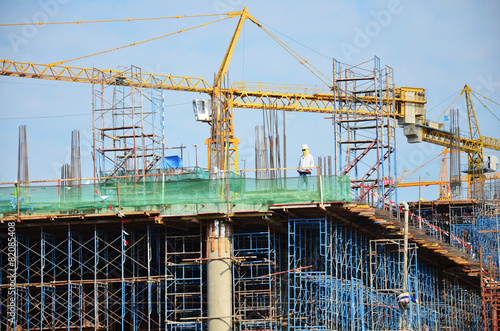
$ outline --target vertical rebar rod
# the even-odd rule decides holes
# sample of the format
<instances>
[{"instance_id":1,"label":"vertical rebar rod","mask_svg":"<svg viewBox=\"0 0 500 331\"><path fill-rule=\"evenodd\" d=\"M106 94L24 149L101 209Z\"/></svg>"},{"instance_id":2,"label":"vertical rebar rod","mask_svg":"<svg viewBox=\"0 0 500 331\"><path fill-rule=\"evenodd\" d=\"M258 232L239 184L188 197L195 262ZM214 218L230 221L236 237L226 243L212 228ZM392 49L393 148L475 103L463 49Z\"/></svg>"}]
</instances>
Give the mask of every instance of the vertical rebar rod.
<instances>
[{"instance_id":1,"label":"vertical rebar rod","mask_svg":"<svg viewBox=\"0 0 500 331\"><path fill-rule=\"evenodd\" d=\"M286 147L287 149L286 142L286 124L285 111L283 108L283 124L282 122L283 128L283 168L285 168L284 171L284 178L288 177L287 176L287 169L286 171L287 165L287 158Z\"/></svg>"},{"instance_id":2,"label":"vertical rebar rod","mask_svg":"<svg viewBox=\"0 0 500 331\"><path fill-rule=\"evenodd\" d=\"M81 167L80 144L80 134L79 130L73 130L71 134L71 161L70 165L69 178L74 179L78 179L78 180L74 180L68 185L74 185L78 186L81 184L81 180L79 180L82 176L81 175Z\"/></svg>"},{"instance_id":3,"label":"vertical rebar rod","mask_svg":"<svg viewBox=\"0 0 500 331\"><path fill-rule=\"evenodd\" d=\"M259 133L260 131L259 126L255 126L255 170L255 177L256 179L260 178L258 169L260 168L260 140Z\"/></svg>"}]
</instances>

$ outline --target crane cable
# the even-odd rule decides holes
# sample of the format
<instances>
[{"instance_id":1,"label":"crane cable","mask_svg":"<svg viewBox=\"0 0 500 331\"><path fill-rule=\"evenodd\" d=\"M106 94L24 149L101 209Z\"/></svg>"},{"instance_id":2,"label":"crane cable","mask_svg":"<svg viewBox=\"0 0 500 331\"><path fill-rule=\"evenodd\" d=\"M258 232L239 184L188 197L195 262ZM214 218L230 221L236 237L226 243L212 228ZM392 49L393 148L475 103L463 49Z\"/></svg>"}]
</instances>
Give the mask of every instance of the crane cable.
<instances>
[{"instance_id":1,"label":"crane cable","mask_svg":"<svg viewBox=\"0 0 500 331\"><path fill-rule=\"evenodd\" d=\"M446 149L434 157L423 164L419 166L413 170L407 173L405 177L405 170L399 179L398 182L399 183L405 178L409 175L413 173L414 173L422 168L433 161L440 156L444 154Z\"/></svg>"},{"instance_id":2,"label":"crane cable","mask_svg":"<svg viewBox=\"0 0 500 331\"><path fill-rule=\"evenodd\" d=\"M50 66L60 65L64 63L73 61L105 53L140 44L169 36L175 34L183 32L214 23L230 18L234 17L237 12L231 12L227 13L215 14L193 15L161 17L126 19L104 20L78 21L54 22L39 22L17 23L1 23L0 26L15 26L38 25L78 24L95 23L124 22L154 20L174 19L185 18L205 17L227 15L227 17L206 23L186 29L177 31L172 33L152 38L135 43L130 44L99 52L71 59L50 64ZM282 41L261 25L260 26L261 28L289 53L303 65L326 85L330 85L323 80L317 73L321 75L331 82L330 78L324 74ZM313 69L317 71L316 74Z\"/></svg>"},{"instance_id":3,"label":"crane cable","mask_svg":"<svg viewBox=\"0 0 500 331\"><path fill-rule=\"evenodd\" d=\"M303 65L314 75L326 85L329 86L333 83L331 79L310 63L306 59L301 56L290 47L264 27L265 26L260 25L261 29L265 32L282 47L298 61L299 63ZM325 81L320 75L324 77L330 84Z\"/></svg>"},{"instance_id":4,"label":"crane cable","mask_svg":"<svg viewBox=\"0 0 500 331\"><path fill-rule=\"evenodd\" d=\"M220 14L216 14L194 15L178 16L164 17L142 18L130 19L125 19L103 20L81 21L54 22L38 22L16 23L4 23L0 24L0 26L15 26L38 25L46 25L69 24L74 24L97 23L121 22L152 20L174 19L185 18L203 17L212 16L216 16L232 14L233 13L222 13Z\"/></svg>"},{"instance_id":5,"label":"crane cable","mask_svg":"<svg viewBox=\"0 0 500 331\"><path fill-rule=\"evenodd\" d=\"M442 104L452 97L457 94L459 94L462 89L462 88L458 90L459 91L454 92L449 96L445 99L436 105L435 105L431 108L428 109L428 111L430 111L434 109Z\"/></svg>"},{"instance_id":6,"label":"crane cable","mask_svg":"<svg viewBox=\"0 0 500 331\"><path fill-rule=\"evenodd\" d=\"M441 114L436 121L437 123L449 109L454 107L459 100L463 93L461 91L459 94L452 103L452 104L445 109Z\"/></svg>"},{"instance_id":7,"label":"crane cable","mask_svg":"<svg viewBox=\"0 0 500 331\"><path fill-rule=\"evenodd\" d=\"M476 91L471 91L474 93L479 95L487 100L488 100L493 103L499 106L500 106L500 104L492 100L485 96L484 96Z\"/></svg>"},{"instance_id":8,"label":"crane cable","mask_svg":"<svg viewBox=\"0 0 500 331\"><path fill-rule=\"evenodd\" d=\"M476 99L476 100L482 104L484 108L485 108L499 121L500 121L499 117L496 116L484 103L480 100L476 94L477 94L490 101L498 105L499 104L495 102L490 99L487 98L474 91L471 90L472 93L471 93Z\"/></svg>"},{"instance_id":9,"label":"crane cable","mask_svg":"<svg viewBox=\"0 0 500 331\"><path fill-rule=\"evenodd\" d=\"M471 94L493 115L496 119L500 121L500 118L495 115L477 96L478 95L491 102L495 104L500 106L500 104L475 91L471 89ZM460 98L463 94L463 89L462 92L458 94L458 95L451 105L446 108L436 121L439 121L441 118L449 109L454 107L459 100Z\"/></svg>"},{"instance_id":10,"label":"crane cable","mask_svg":"<svg viewBox=\"0 0 500 331\"><path fill-rule=\"evenodd\" d=\"M53 63L48 66L53 66L60 65L64 63L73 61L105 53L121 49L128 47L135 46L147 42L162 38L187 31L214 23L234 17L235 16L229 16L223 18L206 23L201 24L196 26L185 29L179 30L178 31L163 35L152 38L138 42L122 46L107 50L87 55L71 59Z\"/></svg>"},{"instance_id":11,"label":"crane cable","mask_svg":"<svg viewBox=\"0 0 500 331\"><path fill-rule=\"evenodd\" d=\"M263 23L260 21L259 23L264 26L268 27L271 30L273 30L283 36L304 47L319 55L324 57L327 59L331 60L331 57L327 56L304 44L294 39L275 29L268 25Z\"/></svg>"}]
</instances>

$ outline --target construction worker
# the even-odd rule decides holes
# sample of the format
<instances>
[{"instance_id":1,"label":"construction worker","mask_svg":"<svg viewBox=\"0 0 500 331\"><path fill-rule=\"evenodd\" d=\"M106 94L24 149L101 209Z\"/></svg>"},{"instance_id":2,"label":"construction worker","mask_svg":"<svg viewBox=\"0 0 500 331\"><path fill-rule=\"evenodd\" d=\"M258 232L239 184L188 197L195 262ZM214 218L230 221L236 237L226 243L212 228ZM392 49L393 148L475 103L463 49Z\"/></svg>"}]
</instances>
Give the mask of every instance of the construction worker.
<instances>
[{"instance_id":1,"label":"construction worker","mask_svg":"<svg viewBox=\"0 0 500 331\"><path fill-rule=\"evenodd\" d=\"M417 301L410 293L406 292L400 292L398 296L397 297L398 304L400 309L401 316L400 316L398 328L402 330L406 330L408 329L408 325L410 324L408 320L410 307L410 300L415 303L418 303L418 299Z\"/></svg>"},{"instance_id":2,"label":"construction worker","mask_svg":"<svg viewBox=\"0 0 500 331\"><path fill-rule=\"evenodd\" d=\"M308 180L307 176L310 176L314 167L314 160L313 155L309 154L309 150L308 145L304 144L303 146L302 144L302 155L299 161L298 170L297 170L299 174L299 191L301 191L303 186L305 186L307 190L308 188Z\"/></svg>"}]
</instances>

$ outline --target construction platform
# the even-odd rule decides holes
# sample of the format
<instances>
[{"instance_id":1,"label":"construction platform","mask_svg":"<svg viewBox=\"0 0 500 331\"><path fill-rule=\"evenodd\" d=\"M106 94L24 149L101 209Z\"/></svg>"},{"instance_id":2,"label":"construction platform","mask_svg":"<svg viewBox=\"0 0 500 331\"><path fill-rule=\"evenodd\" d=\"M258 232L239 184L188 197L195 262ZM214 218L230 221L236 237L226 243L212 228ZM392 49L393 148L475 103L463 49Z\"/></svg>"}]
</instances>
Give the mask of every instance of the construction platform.
<instances>
[{"instance_id":1,"label":"construction platform","mask_svg":"<svg viewBox=\"0 0 500 331\"><path fill-rule=\"evenodd\" d=\"M321 176L308 178L308 183L300 183L300 178L259 179L231 178L227 179L171 178L165 181L162 175L153 180L134 181L130 178L101 180L99 184L18 186L8 205L3 195L2 233L8 233L1 238L2 263L1 275L2 283L2 328L20 330L69 328L111 330L123 328L133 330L204 330L215 319L222 319L228 330L397 330L402 319L396 298L403 287L406 264L408 289L418 300L418 304L411 303L407 319L408 329L417 330L427 326L429 330L479 330L483 322L480 265L467 249L441 240L425 222L410 223L407 259L405 264L403 244L403 223L397 209L381 210L349 201L349 181L347 177ZM228 316L214 315L211 299L225 294L209 292L214 278L211 263L224 261L231 276L225 281L229 287ZM15 243L15 284L10 283L9 242ZM14 300L17 310L10 322L9 300ZM7 185L1 189L2 194L11 194L15 187Z\"/></svg>"}]
</instances>

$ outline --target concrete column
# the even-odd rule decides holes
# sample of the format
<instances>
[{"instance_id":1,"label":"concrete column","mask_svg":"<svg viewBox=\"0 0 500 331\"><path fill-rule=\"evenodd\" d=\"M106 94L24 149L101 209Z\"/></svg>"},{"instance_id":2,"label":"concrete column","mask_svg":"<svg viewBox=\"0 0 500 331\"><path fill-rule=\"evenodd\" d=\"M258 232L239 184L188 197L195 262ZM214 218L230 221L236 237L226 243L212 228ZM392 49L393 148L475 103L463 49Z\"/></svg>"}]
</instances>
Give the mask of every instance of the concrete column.
<instances>
[{"instance_id":1,"label":"concrete column","mask_svg":"<svg viewBox=\"0 0 500 331\"><path fill-rule=\"evenodd\" d=\"M208 311L208 331L228 331L232 330L232 316L233 312L232 301L233 296L232 271L232 226L228 222L221 220L209 221L207 231L207 248L208 256L207 267L208 289L207 293L208 297L208 301L207 305Z\"/></svg>"}]
</instances>

